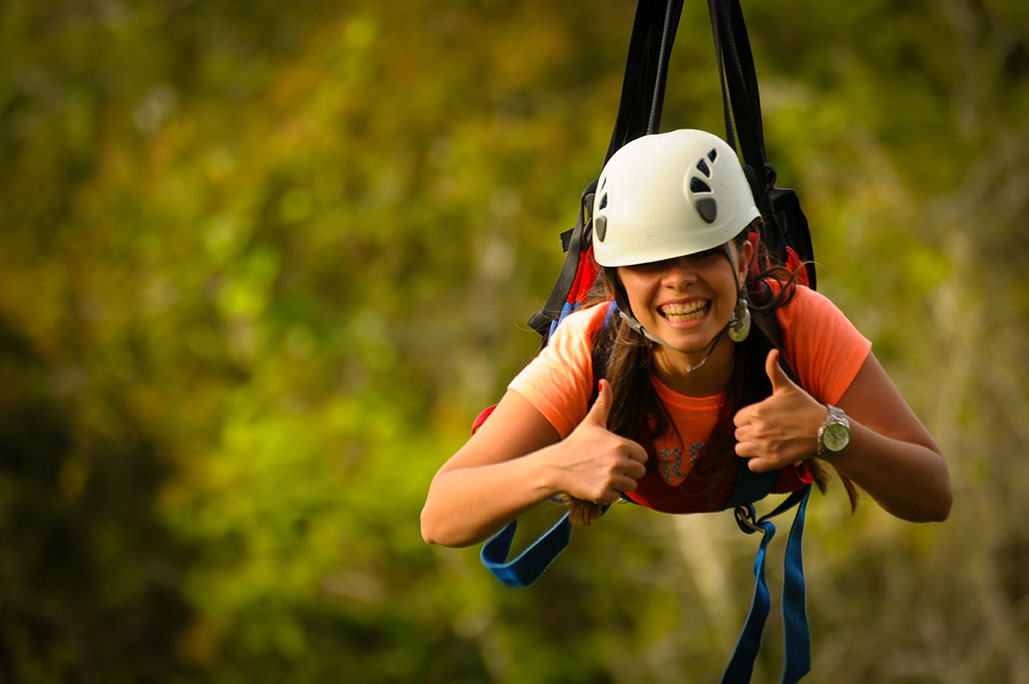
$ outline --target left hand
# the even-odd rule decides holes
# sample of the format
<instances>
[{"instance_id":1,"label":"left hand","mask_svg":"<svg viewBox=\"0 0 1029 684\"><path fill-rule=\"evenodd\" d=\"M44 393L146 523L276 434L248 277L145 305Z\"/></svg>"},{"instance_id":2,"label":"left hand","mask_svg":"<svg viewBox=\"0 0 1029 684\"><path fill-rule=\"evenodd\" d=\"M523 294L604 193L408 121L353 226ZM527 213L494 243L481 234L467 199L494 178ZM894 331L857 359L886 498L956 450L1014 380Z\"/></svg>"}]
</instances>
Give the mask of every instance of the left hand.
<instances>
[{"instance_id":1,"label":"left hand","mask_svg":"<svg viewBox=\"0 0 1029 684\"><path fill-rule=\"evenodd\" d=\"M828 413L828 409L790 379L779 365L779 351L773 348L766 358L766 372L772 384L772 394L762 401L743 407L734 417L737 456L749 459L747 465L752 472L763 472L778 469L797 463L817 453L817 432Z\"/></svg>"}]
</instances>

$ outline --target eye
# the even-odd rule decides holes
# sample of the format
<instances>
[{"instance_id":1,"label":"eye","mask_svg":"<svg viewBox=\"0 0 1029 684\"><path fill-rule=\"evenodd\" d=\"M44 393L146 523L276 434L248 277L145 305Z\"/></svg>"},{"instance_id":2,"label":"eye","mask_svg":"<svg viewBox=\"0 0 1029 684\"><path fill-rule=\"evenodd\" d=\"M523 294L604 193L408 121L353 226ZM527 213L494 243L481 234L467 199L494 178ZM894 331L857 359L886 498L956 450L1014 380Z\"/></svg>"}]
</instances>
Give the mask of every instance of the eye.
<instances>
[{"instance_id":1,"label":"eye","mask_svg":"<svg viewBox=\"0 0 1029 684\"><path fill-rule=\"evenodd\" d=\"M723 247L719 246L690 255L692 258L701 259L709 259L721 255L723 252Z\"/></svg>"},{"instance_id":2,"label":"eye","mask_svg":"<svg viewBox=\"0 0 1029 684\"><path fill-rule=\"evenodd\" d=\"M651 273L661 271L671 266L677 260L674 258L669 259L626 266L623 268L639 273Z\"/></svg>"}]
</instances>

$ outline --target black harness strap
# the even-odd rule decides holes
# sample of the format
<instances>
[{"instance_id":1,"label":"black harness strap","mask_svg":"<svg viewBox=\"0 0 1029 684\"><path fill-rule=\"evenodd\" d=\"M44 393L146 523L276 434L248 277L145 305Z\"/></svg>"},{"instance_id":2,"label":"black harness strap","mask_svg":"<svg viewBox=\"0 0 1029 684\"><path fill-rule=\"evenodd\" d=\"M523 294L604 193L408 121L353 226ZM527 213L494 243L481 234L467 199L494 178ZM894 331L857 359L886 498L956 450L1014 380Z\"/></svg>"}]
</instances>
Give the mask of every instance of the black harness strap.
<instances>
[{"instance_id":1,"label":"black harness strap","mask_svg":"<svg viewBox=\"0 0 1029 684\"><path fill-rule=\"evenodd\" d=\"M814 289L816 285L813 249L808 225L795 192L791 189L775 188L776 172L767 159L764 142L759 91L753 56L739 0L708 0L709 10L722 89L727 141L735 148L734 121L745 172L750 182L756 203L766 222L761 235L767 249L784 263L789 261L788 250L792 249L806 266L808 285Z\"/></svg>"},{"instance_id":2,"label":"black harness strap","mask_svg":"<svg viewBox=\"0 0 1029 684\"><path fill-rule=\"evenodd\" d=\"M554 324L558 321L569 302L576 297L575 284L587 262L586 253L591 247L591 231L587 230L589 224L597 181L593 181L583 192L580 201L580 209L575 227L561 235L562 243L566 256L557 280L543 309L533 314L528 321L528 325L541 335L544 344L548 340Z\"/></svg>"},{"instance_id":3,"label":"black harness strap","mask_svg":"<svg viewBox=\"0 0 1029 684\"><path fill-rule=\"evenodd\" d=\"M669 59L682 10L682 0L639 0L631 38L618 113L611 140L604 160L605 164L618 149L628 142L645 134L657 132L660 124Z\"/></svg>"}]
</instances>

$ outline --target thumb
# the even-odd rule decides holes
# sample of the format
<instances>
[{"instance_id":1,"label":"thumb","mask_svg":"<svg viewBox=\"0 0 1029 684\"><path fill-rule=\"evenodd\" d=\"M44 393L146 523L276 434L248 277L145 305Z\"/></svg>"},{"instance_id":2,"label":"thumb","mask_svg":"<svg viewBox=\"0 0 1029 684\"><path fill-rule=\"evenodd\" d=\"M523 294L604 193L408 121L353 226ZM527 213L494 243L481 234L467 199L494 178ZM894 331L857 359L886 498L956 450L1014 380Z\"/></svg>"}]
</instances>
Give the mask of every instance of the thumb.
<instances>
[{"instance_id":1,"label":"thumb","mask_svg":"<svg viewBox=\"0 0 1029 684\"><path fill-rule=\"evenodd\" d=\"M766 359L766 372L771 382L773 392L782 389L792 388L795 385L782 368L779 362L780 353L778 349L771 349Z\"/></svg>"},{"instance_id":2,"label":"thumb","mask_svg":"<svg viewBox=\"0 0 1029 684\"><path fill-rule=\"evenodd\" d=\"M596 399L583 421L606 428L611 405L611 390L610 385L606 379L601 379L599 385L599 391Z\"/></svg>"}]
</instances>

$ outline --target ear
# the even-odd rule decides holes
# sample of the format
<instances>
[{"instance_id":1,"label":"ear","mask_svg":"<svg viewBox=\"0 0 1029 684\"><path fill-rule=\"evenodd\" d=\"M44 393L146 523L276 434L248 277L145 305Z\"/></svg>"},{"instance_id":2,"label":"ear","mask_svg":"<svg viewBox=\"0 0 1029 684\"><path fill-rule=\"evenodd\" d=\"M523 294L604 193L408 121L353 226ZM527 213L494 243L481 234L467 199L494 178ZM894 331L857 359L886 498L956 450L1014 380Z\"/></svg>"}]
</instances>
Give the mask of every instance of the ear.
<instances>
[{"instance_id":1,"label":"ear","mask_svg":"<svg viewBox=\"0 0 1029 684\"><path fill-rule=\"evenodd\" d=\"M756 247L754 242L749 236L742 245L742 249L737 251L739 256L736 266L738 287L742 288L746 282L746 278L750 270L750 266L754 258Z\"/></svg>"}]
</instances>

